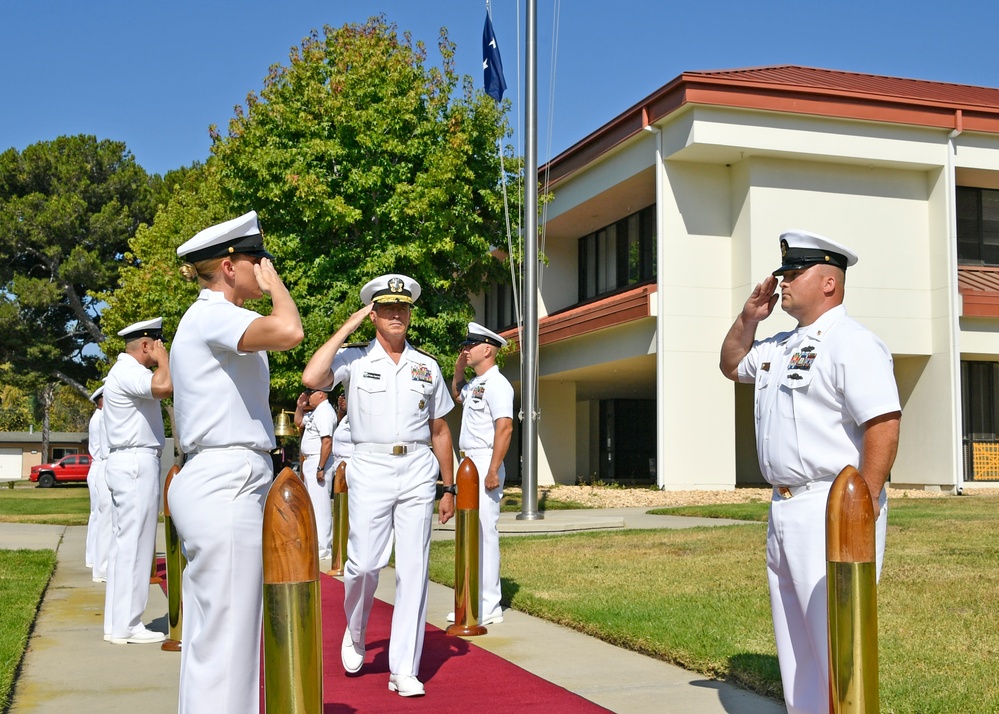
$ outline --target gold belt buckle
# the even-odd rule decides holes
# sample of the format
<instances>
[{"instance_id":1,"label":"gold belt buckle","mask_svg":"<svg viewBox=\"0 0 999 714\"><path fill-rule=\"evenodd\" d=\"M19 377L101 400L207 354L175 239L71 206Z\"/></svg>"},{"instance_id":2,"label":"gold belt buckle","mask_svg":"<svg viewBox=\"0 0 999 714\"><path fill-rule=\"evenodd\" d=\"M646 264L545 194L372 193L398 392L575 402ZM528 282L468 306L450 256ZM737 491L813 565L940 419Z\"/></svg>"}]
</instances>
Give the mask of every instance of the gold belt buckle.
<instances>
[{"instance_id":1,"label":"gold belt buckle","mask_svg":"<svg viewBox=\"0 0 999 714\"><path fill-rule=\"evenodd\" d=\"M777 491L780 496L785 499L790 499L793 495L790 488L785 486L778 486Z\"/></svg>"},{"instance_id":2,"label":"gold belt buckle","mask_svg":"<svg viewBox=\"0 0 999 714\"><path fill-rule=\"evenodd\" d=\"M392 446L392 455L404 455L406 452L406 446L402 444L397 444Z\"/></svg>"}]
</instances>

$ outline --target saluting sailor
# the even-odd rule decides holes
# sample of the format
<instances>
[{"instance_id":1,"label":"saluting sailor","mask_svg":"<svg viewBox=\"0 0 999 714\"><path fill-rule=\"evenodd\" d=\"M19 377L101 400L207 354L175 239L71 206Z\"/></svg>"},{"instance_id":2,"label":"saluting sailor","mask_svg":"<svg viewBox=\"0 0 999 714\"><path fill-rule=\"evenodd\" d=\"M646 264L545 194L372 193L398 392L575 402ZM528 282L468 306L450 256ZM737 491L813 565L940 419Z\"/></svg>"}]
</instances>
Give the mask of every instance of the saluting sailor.
<instances>
[{"instance_id":1,"label":"saluting sailor","mask_svg":"<svg viewBox=\"0 0 999 714\"><path fill-rule=\"evenodd\" d=\"M389 650L389 690L404 696L424 695L424 685L417 679L423 645L427 606L429 542L438 471L446 488L439 507L439 522L446 523L455 512L452 439L444 417L454 406L436 360L412 347L406 339L413 304L421 294L419 283L406 275L388 274L366 283L359 294L364 305L312 356L303 374L303 383L314 389L344 382L353 448L347 472L350 523L345 571L345 611L348 623L340 649L344 668L351 673L359 671L365 658L365 631L381 569L388 565L388 544L394 528L396 536L396 592ZM340 349L344 342L367 318L375 324L376 339L367 345Z\"/></svg>"},{"instance_id":2,"label":"saluting sailor","mask_svg":"<svg viewBox=\"0 0 999 714\"><path fill-rule=\"evenodd\" d=\"M262 618L262 530L264 502L274 474L270 451L276 446L269 403L269 368L267 352L293 349L304 337L298 309L272 264L272 255L265 250L257 213L251 212L201 231L176 250L186 262L180 269L186 280L197 280L202 289L196 302L187 310L179 325L172 353L175 382L175 418L180 444L188 459L172 483L168 496L172 520L184 545L187 562L183 580L184 634L180 672L179 713L244 714L259 711L260 649ZM271 314L264 316L243 307L245 300L271 296Z\"/></svg>"},{"instance_id":3,"label":"saluting sailor","mask_svg":"<svg viewBox=\"0 0 999 714\"><path fill-rule=\"evenodd\" d=\"M885 547L887 500L884 487L896 454L901 412L890 351L879 338L847 315L843 304L845 272L858 258L849 248L808 231L792 230L781 235L782 265L753 291L722 344L720 368L728 379L755 384L755 409L758 457L762 474L774 488L769 514L767 565L774 629L785 700L789 713L826 713L829 706L825 528L827 499L833 480L847 464L857 468L869 487L876 515L876 569L879 578ZM798 321L797 329L755 342L757 324L770 315L779 298L783 310ZM779 297L776 293L777 276L781 276Z\"/></svg>"},{"instance_id":4,"label":"saluting sailor","mask_svg":"<svg viewBox=\"0 0 999 714\"><path fill-rule=\"evenodd\" d=\"M106 466L106 480L112 499L112 539L109 553L105 605L105 638L114 644L162 642L165 633L148 630L140 620L148 602L150 573L154 554L160 490L160 456L165 440L160 400L171 395L172 385L168 354L162 342L162 318L133 323L117 333L125 339L125 351L121 353L105 379L104 400L104 421L109 454Z\"/></svg>"},{"instance_id":5,"label":"saluting sailor","mask_svg":"<svg viewBox=\"0 0 999 714\"><path fill-rule=\"evenodd\" d=\"M331 507L333 434L337 424L336 414L329 400L327 391L306 389L297 400L294 422L301 431L302 478L307 488L314 509L318 540L318 551L320 560L332 558L332 514Z\"/></svg>"},{"instance_id":6,"label":"saluting sailor","mask_svg":"<svg viewBox=\"0 0 999 714\"><path fill-rule=\"evenodd\" d=\"M112 504L105 473L108 451L106 431L103 419L103 393L105 388L103 384L90 395L89 399L96 407L88 425L88 450L91 456L91 464L87 479L91 502L91 511L88 523L87 540L87 566L92 568L92 578L94 582L107 582L108 557L112 535L111 512Z\"/></svg>"},{"instance_id":7,"label":"saluting sailor","mask_svg":"<svg viewBox=\"0 0 999 714\"><path fill-rule=\"evenodd\" d=\"M470 458L475 465L479 476L479 543L480 585L479 624L483 626L503 622L501 603L500 558L498 522L505 478L504 460L509 447L513 431L513 387L496 365L496 354L508 342L496 333L475 322L470 322L456 362L452 384L452 391L457 401L463 406L459 444L462 456ZM465 372L471 366L476 376L470 381L465 381ZM454 612L448 614L448 621L454 622Z\"/></svg>"}]
</instances>

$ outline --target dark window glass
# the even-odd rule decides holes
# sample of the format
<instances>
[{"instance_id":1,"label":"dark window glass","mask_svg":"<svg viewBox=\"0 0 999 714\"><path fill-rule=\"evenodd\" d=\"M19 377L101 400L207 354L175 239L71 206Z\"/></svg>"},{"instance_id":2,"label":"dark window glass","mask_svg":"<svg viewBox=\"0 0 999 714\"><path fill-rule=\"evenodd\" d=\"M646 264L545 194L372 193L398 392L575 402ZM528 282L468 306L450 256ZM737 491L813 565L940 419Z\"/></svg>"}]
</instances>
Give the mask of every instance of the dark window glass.
<instances>
[{"instance_id":1,"label":"dark window glass","mask_svg":"<svg viewBox=\"0 0 999 714\"><path fill-rule=\"evenodd\" d=\"M992 266L999 266L999 190L967 187L957 187L957 226L958 258L960 263Z\"/></svg>"},{"instance_id":2,"label":"dark window glass","mask_svg":"<svg viewBox=\"0 0 999 714\"><path fill-rule=\"evenodd\" d=\"M651 206L579 239L578 250L578 299L582 301L623 288L629 285L653 279L655 275L656 228L655 219L655 207Z\"/></svg>"}]
</instances>

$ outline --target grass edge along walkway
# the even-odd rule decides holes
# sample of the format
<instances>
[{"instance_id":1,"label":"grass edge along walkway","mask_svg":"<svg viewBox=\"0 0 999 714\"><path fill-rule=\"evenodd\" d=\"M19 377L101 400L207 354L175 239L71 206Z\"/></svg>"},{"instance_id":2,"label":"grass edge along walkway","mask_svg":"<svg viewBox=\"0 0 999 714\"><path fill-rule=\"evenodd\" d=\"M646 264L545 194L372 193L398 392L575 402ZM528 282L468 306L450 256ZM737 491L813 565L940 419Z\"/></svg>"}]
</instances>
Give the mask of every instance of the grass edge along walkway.
<instances>
[{"instance_id":1,"label":"grass edge along walkway","mask_svg":"<svg viewBox=\"0 0 999 714\"><path fill-rule=\"evenodd\" d=\"M13 688L41 602L56 567L56 553L52 550L0 550L0 711L7 711L10 705Z\"/></svg>"}]
</instances>

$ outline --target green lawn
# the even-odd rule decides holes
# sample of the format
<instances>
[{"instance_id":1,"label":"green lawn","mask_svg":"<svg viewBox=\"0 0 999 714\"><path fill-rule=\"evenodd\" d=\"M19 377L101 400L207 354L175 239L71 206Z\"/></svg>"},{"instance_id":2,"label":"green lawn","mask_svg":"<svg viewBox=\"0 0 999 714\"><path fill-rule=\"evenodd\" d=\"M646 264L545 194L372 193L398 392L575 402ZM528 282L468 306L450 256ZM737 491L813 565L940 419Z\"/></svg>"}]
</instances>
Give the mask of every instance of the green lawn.
<instances>
[{"instance_id":1,"label":"green lawn","mask_svg":"<svg viewBox=\"0 0 999 714\"><path fill-rule=\"evenodd\" d=\"M17 483L14 489L0 488L0 522L44 523L58 525L87 525L90 511L89 491L85 483L77 484L64 484L51 488L42 489L31 483Z\"/></svg>"},{"instance_id":2,"label":"green lawn","mask_svg":"<svg viewBox=\"0 0 999 714\"><path fill-rule=\"evenodd\" d=\"M765 572L765 523L715 528L587 533L560 536L508 537L502 540L504 598L512 607L583 631L605 640L779 698L781 690L770 619ZM941 499L893 499L890 505L888 548L879 594L881 712L889 713L999 712L999 680L994 676L999 650L999 495ZM453 586L453 542L432 543L431 578ZM713 507L719 516L745 518L743 506ZM767 504L748 504L764 510Z\"/></svg>"},{"instance_id":3,"label":"green lawn","mask_svg":"<svg viewBox=\"0 0 999 714\"><path fill-rule=\"evenodd\" d=\"M10 551L0 550L0 711L7 711L15 674L20 663L42 594L56 565L56 553L50 550L32 551L24 550Z\"/></svg>"}]
</instances>

